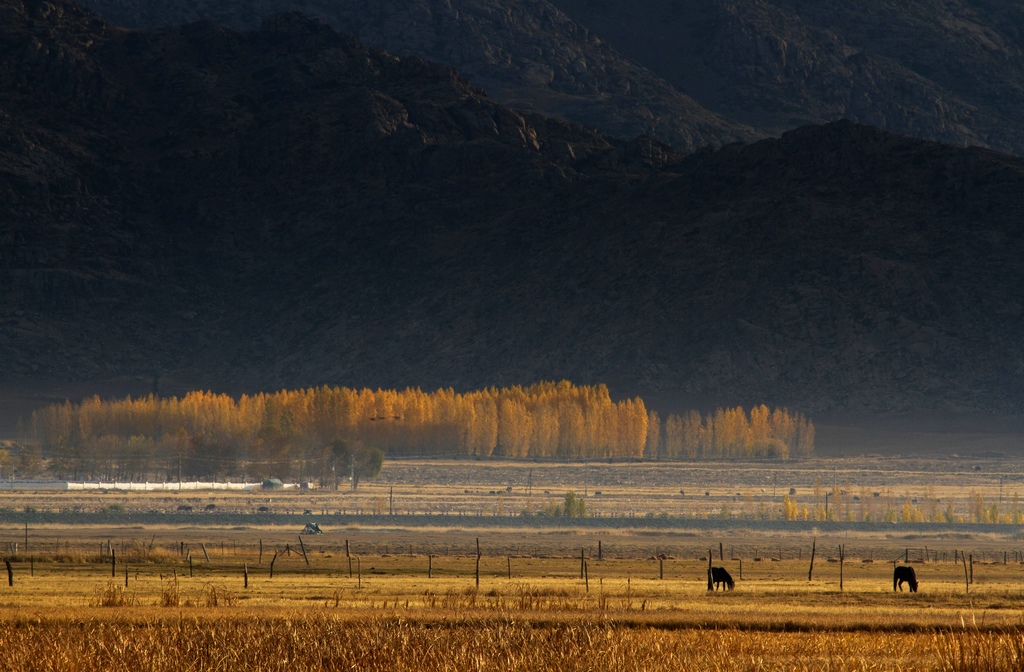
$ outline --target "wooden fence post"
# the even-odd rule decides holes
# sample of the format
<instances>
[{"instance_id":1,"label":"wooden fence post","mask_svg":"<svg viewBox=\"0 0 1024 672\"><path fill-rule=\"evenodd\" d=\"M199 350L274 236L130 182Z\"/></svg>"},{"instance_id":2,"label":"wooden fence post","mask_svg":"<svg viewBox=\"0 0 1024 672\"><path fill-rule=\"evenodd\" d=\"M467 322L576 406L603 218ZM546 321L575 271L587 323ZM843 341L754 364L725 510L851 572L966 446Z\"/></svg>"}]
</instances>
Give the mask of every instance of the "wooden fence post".
<instances>
[{"instance_id":1,"label":"wooden fence post","mask_svg":"<svg viewBox=\"0 0 1024 672\"><path fill-rule=\"evenodd\" d=\"M816 550L816 537L812 541L812 550L808 575L808 582L812 581L814 561Z\"/></svg>"},{"instance_id":2,"label":"wooden fence post","mask_svg":"<svg viewBox=\"0 0 1024 672\"><path fill-rule=\"evenodd\" d=\"M113 579L116 575L116 569L115 550L111 548L111 575Z\"/></svg>"},{"instance_id":3,"label":"wooden fence post","mask_svg":"<svg viewBox=\"0 0 1024 672\"><path fill-rule=\"evenodd\" d=\"M584 569L585 559L584 550L581 546L580 565L580 579L584 579Z\"/></svg>"},{"instance_id":4,"label":"wooden fence post","mask_svg":"<svg viewBox=\"0 0 1024 672\"><path fill-rule=\"evenodd\" d=\"M5 558L5 564L7 572L8 578L8 583L9 587L13 587L13 571L12 566L9 560Z\"/></svg>"},{"instance_id":5,"label":"wooden fence post","mask_svg":"<svg viewBox=\"0 0 1024 672\"><path fill-rule=\"evenodd\" d=\"M275 549L274 555L271 560L269 570L270 568L269 574L269 578L273 578L274 565L278 556L278 553Z\"/></svg>"},{"instance_id":6,"label":"wooden fence post","mask_svg":"<svg viewBox=\"0 0 1024 672\"><path fill-rule=\"evenodd\" d=\"M711 592L714 588L712 573L712 565L713 553L712 549L709 549L708 557L707 580L707 590Z\"/></svg>"},{"instance_id":7,"label":"wooden fence post","mask_svg":"<svg viewBox=\"0 0 1024 672\"><path fill-rule=\"evenodd\" d=\"M432 578L432 554L428 554L428 579ZM349 560L350 577L351 579L351 560Z\"/></svg>"},{"instance_id":8,"label":"wooden fence post","mask_svg":"<svg viewBox=\"0 0 1024 672\"><path fill-rule=\"evenodd\" d=\"M249 577L247 567L247 563L243 563L244 588L248 588Z\"/></svg>"},{"instance_id":9,"label":"wooden fence post","mask_svg":"<svg viewBox=\"0 0 1024 672\"><path fill-rule=\"evenodd\" d=\"M309 562L301 535L299 535L300 546L303 556L305 563L308 567L310 563Z\"/></svg>"},{"instance_id":10,"label":"wooden fence post","mask_svg":"<svg viewBox=\"0 0 1024 672\"><path fill-rule=\"evenodd\" d=\"M589 593L589 573L587 564L585 561L584 566L584 575L586 591Z\"/></svg>"},{"instance_id":11,"label":"wooden fence post","mask_svg":"<svg viewBox=\"0 0 1024 672\"><path fill-rule=\"evenodd\" d=\"M840 573L840 592L843 592L843 571L845 555L845 551L844 544L840 544L839 547Z\"/></svg>"},{"instance_id":12,"label":"wooden fence post","mask_svg":"<svg viewBox=\"0 0 1024 672\"><path fill-rule=\"evenodd\" d=\"M263 549L262 539L260 539L259 542L259 550L258 565L262 565L262 561Z\"/></svg>"},{"instance_id":13,"label":"wooden fence post","mask_svg":"<svg viewBox=\"0 0 1024 672\"><path fill-rule=\"evenodd\" d=\"M359 557L356 557L357 567L357 574L358 580L357 587L361 589L361 561Z\"/></svg>"},{"instance_id":14,"label":"wooden fence post","mask_svg":"<svg viewBox=\"0 0 1024 672\"><path fill-rule=\"evenodd\" d=\"M201 543L201 547L203 551L206 562L209 563L210 559L207 550L205 546L205 543Z\"/></svg>"},{"instance_id":15,"label":"wooden fence post","mask_svg":"<svg viewBox=\"0 0 1024 672\"><path fill-rule=\"evenodd\" d=\"M964 571L965 575L965 592L969 594L969 589L970 581L968 576L967 559L966 554L961 554L961 558L963 562Z\"/></svg>"},{"instance_id":16,"label":"wooden fence post","mask_svg":"<svg viewBox=\"0 0 1024 672\"><path fill-rule=\"evenodd\" d=\"M602 544L601 540L598 540L598 559L599 561L603 560L602 545Z\"/></svg>"}]
</instances>

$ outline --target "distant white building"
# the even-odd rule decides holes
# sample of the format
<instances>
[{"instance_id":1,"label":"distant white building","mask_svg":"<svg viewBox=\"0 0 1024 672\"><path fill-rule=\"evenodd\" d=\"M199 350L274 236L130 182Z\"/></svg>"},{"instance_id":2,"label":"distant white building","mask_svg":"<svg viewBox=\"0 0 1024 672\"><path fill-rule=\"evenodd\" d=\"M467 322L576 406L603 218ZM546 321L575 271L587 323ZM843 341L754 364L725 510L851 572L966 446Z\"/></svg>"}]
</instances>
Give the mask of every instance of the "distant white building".
<instances>
[{"instance_id":1,"label":"distant white building","mask_svg":"<svg viewBox=\"0 0 1024 672\"><path fill-rule=\"evenodd\" d=\"M110 482L88 481L78 482L50 480L2 480L0 484L0 491L62 490L68 491L101 490L144 491L186 491L209 490L235 490L240 491L257 490L262 487L262 483L212 482L201 481L147 482ZM282 483L279 487L283 489L299 489L299 483Z\"/></svg>"}]
</instances>

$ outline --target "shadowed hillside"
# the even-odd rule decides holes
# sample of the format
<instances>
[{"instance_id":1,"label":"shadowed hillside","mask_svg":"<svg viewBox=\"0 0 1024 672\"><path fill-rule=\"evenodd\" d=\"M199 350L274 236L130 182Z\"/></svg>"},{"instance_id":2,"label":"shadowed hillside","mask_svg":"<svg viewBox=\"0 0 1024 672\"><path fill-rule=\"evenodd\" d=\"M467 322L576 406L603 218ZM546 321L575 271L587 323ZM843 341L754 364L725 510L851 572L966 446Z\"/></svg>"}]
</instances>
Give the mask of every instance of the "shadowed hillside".
<instances>
[{"instance_id":1,"label":"shadowed hillside","mask_svg":"<svg viewBox=\"0 0 1024 672\"><path fill-rule=\"evenodd\" d=\"M647 134L682 150L755 138L762 134L712 113L640 65L630 61L544 0L312 0L208 1L90 0L87 4L112 23L135 28L154 28L203 20L239 30L257 28L263 18L284 11L297 11L325 22L367 44L404 56L417 56L452 65L473 84L505 104L575 121L616 137L631 138Z\"/></svg>"},{"instance_id":2,"label":"shadowed hillside","mask_svg":"<svg viewBox=\"0 0 1024 672\"><path fill-rule=\"evenodd\" d=\"M112 28L72 4L0 0L0 288L0 382L9 390L69 382L92 385L248 391L329 383L356 387L451 386L462 389L556 379L607 383L615 394L652 394L710 404L777 403L802 410L893 411L916 408L1021 411L1022 245L1018 214L1024 210L1024 164L984 149L955 149L845 122L801 129L774 139L681 157L653 141L622 143L575 124L509 109L481 94L449 67L372 50L316 21L289 14L269 18L258 31L240 33L202 23L141 33Z\"/></svg>"},{"instance_id":3,"label":"shadowed hillside","mask_svg":"<svg viewBox=\"0 0 1024 672\"><path fill-rule=\"evenodd\" d=\"M982 145L1019 154L1024 153L1024 134L1018 121L1024 101L1024 8L1018 3L981 0L875 0L868 2L822 2L818 0L652 0L640 3L617 0L552 0L553 4L627 56L718 113L772 133L801 125L847 118L896 132L958 145Z\"/></svg>"}]
</instances>

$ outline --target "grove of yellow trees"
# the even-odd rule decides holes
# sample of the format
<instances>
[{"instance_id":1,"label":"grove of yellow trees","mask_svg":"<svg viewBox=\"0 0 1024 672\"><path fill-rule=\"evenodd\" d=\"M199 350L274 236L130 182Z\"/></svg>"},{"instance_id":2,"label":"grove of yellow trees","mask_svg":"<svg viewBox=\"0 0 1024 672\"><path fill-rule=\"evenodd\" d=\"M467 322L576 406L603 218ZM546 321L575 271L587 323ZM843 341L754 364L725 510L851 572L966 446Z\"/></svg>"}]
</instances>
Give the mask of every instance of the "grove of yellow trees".
<instances>
[{"instance_id":1,"label":"grove of yellow trees","mask_svg":"<svg viewBox=\"0 0 1024 672\"><path fill-rule=\"evenodd\" d=\"M763 404L750 409L749 415L742 407L719 409L705 416L693 410L682 416L672 414L665 420L663 452L668 459L706 459L747 457L787 459L794 456L805 457L810 455L814 446L814 425L800 413L793 413L783 408L769 409Z\"/></svg>"},{"instance_id":2,"label":"grove of yellow trees","mask_svg":"<svg viewBox=\"0 0 1024 672\"><path fill-rule=\"evenodd\" d=\"M784 458L809 454L813 446L813 425L801 415L757 406L748 414L741 408L719 410L705 418L696 412L668 418L665 423L638 398L613 402L605 385L577 386L565 381L459 393L449 388L427 393L417 388L398 391L323 387L235 397L207 392L192 392L181 398L146 397L104 401L95 396L78 404L64 403L35 412L32 427L54 474L65 477L115 479L222 477L261 478L270 475L327 480L338 466L332 463L330 443L339 440L380 448L389 456L457 455L568 459L638 458L701 459L747 456Z\"/></svg>"}]
</instances>

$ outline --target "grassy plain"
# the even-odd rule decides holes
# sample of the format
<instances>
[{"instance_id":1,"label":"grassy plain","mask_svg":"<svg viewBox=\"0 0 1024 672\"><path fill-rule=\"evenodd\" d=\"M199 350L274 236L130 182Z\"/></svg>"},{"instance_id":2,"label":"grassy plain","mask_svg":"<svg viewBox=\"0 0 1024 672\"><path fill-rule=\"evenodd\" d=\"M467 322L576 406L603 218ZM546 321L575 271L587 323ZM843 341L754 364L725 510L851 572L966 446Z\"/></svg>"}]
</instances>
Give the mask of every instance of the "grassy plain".
<instances>
[{"instance_id":1,"label":"grassy plain","mask_svg":"<svg viewBox=\"0 0 1024 672\"><path fill-rule=\"evenodd\" d=\"M346 556L307 549L308 567L300 554L277 556L271 578L268 554L226 554L188 561L165 551L150 551L143 541L125 550L111 577L109 560L70 557L13 563L15 584L0 591L0 669L110 670L329 669L403 670L676 669L747 670L772 669L1020 669L1023 568L1013 563L975 566L975 582L966 593L960 569L951 563L915 564L921 581L920 593L892 593L888 563L844 562L843 591L839 591L837 563L822 563L808 582L806 561L743 562L743 578L731 592L706 591L703 560L587 559L587 579L579 579L579 558L481 558L480 587L476 586L476 556L430 558L414 554L356 557L350 578ZM738 561L724 563L738 576Z\"/></svg>"},{"instance_id":2,"label":"grassy plain","mask_svg":"<svg viewBox=\"0 0 1024 672\"><path fill-rule=\"evenodd\" d=\"M680 670L1015 670L1024 667L1024 576L1019 525L940 528L901 524L867 530L844 524L783 531L738 516L722 529L702 529L683 515L669 513L669 526L646 525L671 504L715 499L707 508L779 500L791 487L813 503L815 482L834 475L831 468L803 463L777 476L775 465L737 465L737 470L697 465L672 470L648 465L454 465L401 463L357 494L316 491L285 493L4 493L0 509L66 512L58 523L0 523L0 553L12 563L13 587L0 578L0 670L270 670L299 669L422 670ZM861 481L864 491L948 498L962 506L970 490L997 504L1008 500L1018 477L1014 464L944 461L898 470L872 460L835 467L836 483ZM629 502L607 526L504 524L510 512L489 511L499 497L519 508L529 500L585 488L612 502ZM448 516L378 517L355 522L341 512L382 504L404 511L414 501ZM892 591L892 560L909 556L922 586L917 594ZM706 590L708 550L716 566L725 566L738 581L732 592ZM186 504L196 512L173 522L136 524L124 518L152 511L174 512ZM288 513L320 522L326 534L300 536ZM75 522L81 512L111 510L121 511L105 524ZM973 583L966 583L962 552L974 558ZM255 512L261 505L283 515L266 519ZM813 575L808 579L811 545L816 549ZM477 585L477 539L481 549Z\"/></svg>"}]
</instances>

